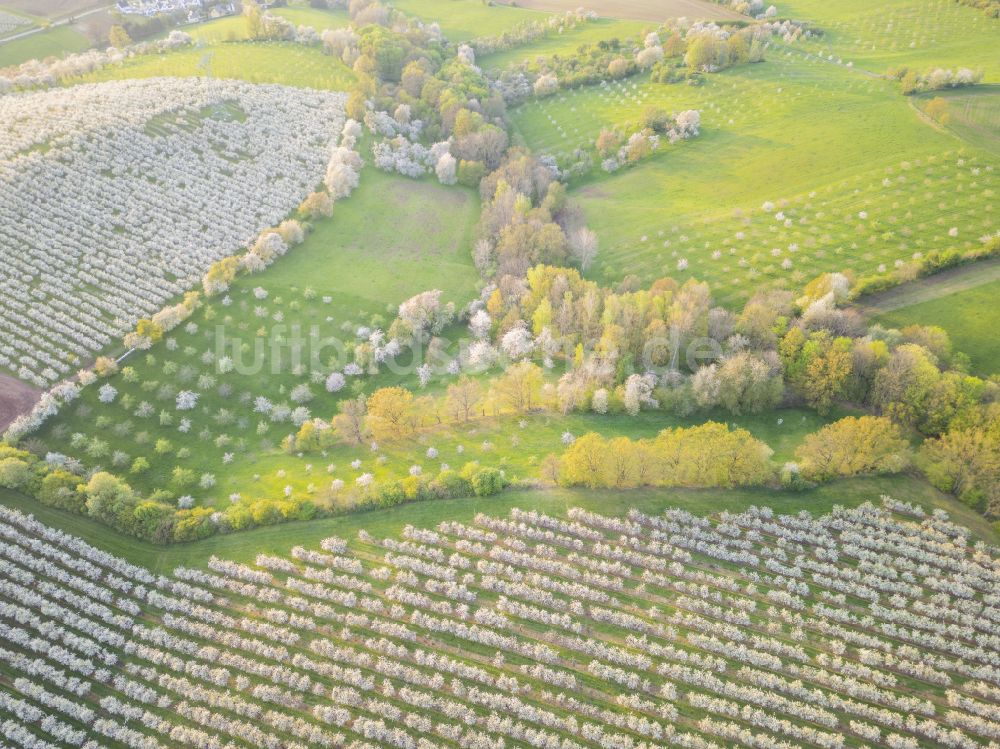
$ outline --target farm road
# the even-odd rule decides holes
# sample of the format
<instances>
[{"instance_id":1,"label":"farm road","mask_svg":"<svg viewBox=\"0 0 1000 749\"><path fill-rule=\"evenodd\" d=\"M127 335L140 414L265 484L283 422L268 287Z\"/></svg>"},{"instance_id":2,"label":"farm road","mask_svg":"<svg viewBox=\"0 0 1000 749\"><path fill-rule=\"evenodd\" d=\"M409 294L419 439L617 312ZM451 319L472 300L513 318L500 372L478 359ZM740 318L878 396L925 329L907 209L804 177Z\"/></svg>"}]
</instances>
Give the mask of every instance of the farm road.
<instances>
[{"instance_id":1,"label":"farm road","mask_svg":"<svg viewBox=\"0 0 1000 749\"><path fill-rule=\"evenodd\" d=\"M859 310L869 317L875 316L970 289L1000 279L1000 256L958 267L887 290L864 298L857 303Z\"/></svg>"}]
</instances>

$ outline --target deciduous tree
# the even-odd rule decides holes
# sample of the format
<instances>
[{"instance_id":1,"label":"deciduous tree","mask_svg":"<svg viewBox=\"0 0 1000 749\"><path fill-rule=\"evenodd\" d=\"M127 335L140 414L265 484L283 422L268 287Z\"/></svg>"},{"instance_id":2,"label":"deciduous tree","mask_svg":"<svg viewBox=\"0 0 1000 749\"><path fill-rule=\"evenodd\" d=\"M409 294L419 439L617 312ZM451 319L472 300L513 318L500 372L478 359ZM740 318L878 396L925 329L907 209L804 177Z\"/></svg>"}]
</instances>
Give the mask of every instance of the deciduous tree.
<instances>
[{"instance_id":1,"label":"deciduous tree","mask_svg":"<svg viewBox=\"0 0 1000 749\"><path fill-rule=\"evenodd\" d=\"M886 417L863 416L845 418L828 425L816 432L807 436L796 452L802 474L806 479L821 481L864 474L893 473L903 470L910 462L910 448L899 427Z\"/></svg>"},{"instance_id":2,"label":"deciduous tree","mask_svg":"<svg viewBox=\"0 0 1000 749\"><path fill-rule=\"evenodd\" d=\"M413 431L413 394L403 387L387 387L376 390L367 400L367 423L374 439L378 441L388 441L408 437Z\"/></svg>"}]
</instances>

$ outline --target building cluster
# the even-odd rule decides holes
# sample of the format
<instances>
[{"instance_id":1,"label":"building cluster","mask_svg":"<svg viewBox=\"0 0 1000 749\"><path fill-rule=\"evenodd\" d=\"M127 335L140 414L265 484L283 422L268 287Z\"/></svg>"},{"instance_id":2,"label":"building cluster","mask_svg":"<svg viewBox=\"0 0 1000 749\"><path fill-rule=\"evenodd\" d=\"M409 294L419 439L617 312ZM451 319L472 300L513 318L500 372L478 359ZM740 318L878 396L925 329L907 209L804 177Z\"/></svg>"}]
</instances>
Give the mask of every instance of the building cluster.
<instances>
[{"instance_id":1,"label":"building cluster","mask_svg":"<svg viewBox=\"0 0 1000 749\"><path fill-rule=\"evenodd\" d=\"M187 20L193 22L236 14L239 10L239 3L230 1L208 0L117 0L116 7L119 13L128 16L140 16L153 17L163 15L186 14Z\"/></svg>"}]
</instances>

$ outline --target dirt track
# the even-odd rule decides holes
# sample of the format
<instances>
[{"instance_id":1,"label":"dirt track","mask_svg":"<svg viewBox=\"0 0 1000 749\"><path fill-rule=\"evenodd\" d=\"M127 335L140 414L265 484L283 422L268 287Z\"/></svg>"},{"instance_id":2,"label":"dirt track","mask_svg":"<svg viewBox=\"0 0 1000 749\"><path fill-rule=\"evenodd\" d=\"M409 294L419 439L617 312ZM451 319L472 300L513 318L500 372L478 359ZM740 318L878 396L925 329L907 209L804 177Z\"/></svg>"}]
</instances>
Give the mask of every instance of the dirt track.
<instances>
[{"instance_id":1,"label":"dirt track","mask_svg":"<svg viewBox=\"0 0 1000 749\"><path fill-rule=\"evenodd\" d=\"M20 381L14 377L0 373L0 432L4 431L11 422L19 415L29 410L40 396L41 391Z\"/></svg>"},{"instance_id":2,"label":"dirt track","mask_svg":"<svg viewBox=\"0 0 1000 749\"><path fill-rule=\"evenodd\" d=\"M924 278L860 299L856 305L866 316L874 316L945 296L1000 279L1000 258L993 258L955 268Z\"/></svg>"}]
</instances>

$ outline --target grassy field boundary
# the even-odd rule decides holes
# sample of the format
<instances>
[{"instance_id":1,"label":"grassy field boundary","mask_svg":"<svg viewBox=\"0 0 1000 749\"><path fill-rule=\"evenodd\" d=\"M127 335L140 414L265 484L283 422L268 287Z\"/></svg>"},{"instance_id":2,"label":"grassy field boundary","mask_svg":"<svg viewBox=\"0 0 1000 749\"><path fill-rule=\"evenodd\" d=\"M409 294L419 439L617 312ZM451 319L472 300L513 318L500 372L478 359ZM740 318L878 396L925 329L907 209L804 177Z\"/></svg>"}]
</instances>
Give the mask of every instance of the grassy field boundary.
<instances>
[{"instance_id":1,"label":"grassy field boundary","mask_svg":"<svg viewBox=\"0 0 1000 749\"><path fill-rule=\"evenodd\" d=\"M858 307L866 316L872 317L974 288L1000 279L1000 258L992 258L987 260L958 267L904 284L894 288L865 297Z\"/></svg>"},{"instance_id":2,"label":"grassy field boundary","mask_svg":"<svg viewBox=\"0 0 1000 749\"><path fill-rule=\"evenodd\" d=\"M970 528L977 537L994 544L1000 542L1000 534L980 515L921 480L907 475L847 479L804 492L776 492L769 488L723 490L701 489L637 489L621 491L555 488L507 491L492 497L422 501L319 520L292 522L180 544L157 546L119 533L92 519L41 505L27 496L0 488L0 503L34 515L39 521L77 536L102 549L158 573L169 573L177 565L203 567L212 555L250 564L258 553L286 554L293 545L317 546L321 539L334 535L353 542L362 528L379 537L397 534L408 524L429 529L444 520L470 522L479 511L503 517L513 508L539 511L562 517L574 506L603 514L624 516L631 507L653 515L675 506L703 516L723 511L740 512L752 506L772 508L776 513L793 514L805 508L814 515L826 514L836 505L853 508L867 501L877 504L883 494L930 509L945 509L955 521Z\"/></svg>"}]
</instances>

